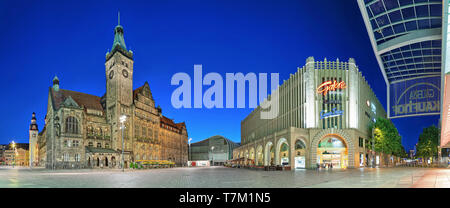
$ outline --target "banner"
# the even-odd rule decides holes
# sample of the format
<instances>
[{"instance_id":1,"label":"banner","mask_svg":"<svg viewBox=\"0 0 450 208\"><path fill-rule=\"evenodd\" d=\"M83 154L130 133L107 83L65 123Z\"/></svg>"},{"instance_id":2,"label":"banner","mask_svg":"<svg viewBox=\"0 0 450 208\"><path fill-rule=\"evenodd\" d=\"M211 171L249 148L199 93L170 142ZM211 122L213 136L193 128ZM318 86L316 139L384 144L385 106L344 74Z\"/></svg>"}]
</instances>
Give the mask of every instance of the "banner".
<instances>
[{"instance_id":1,"label":"banner","mask_svg":"<svg viewBox=\"0 0 450 208\"><path fill-rule=\"evenodd\" d=\"M392 118L408 116L431 115L440 115L440 86L441 78L438 76L403 81L394 83L390 85L390 113L389 117Z\"/></svg>"}]
</instances>

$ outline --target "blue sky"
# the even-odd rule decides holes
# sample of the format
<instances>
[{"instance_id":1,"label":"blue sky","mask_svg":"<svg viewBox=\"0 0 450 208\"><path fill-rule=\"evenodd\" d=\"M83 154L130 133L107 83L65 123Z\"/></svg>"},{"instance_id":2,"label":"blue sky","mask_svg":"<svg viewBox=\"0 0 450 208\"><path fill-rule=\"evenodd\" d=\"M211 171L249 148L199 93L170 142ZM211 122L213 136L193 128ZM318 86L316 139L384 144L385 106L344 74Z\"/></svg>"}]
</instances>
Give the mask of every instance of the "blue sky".
<instances>
[{"instance_id":1,"label":"blue sky","mask_svg":"<svg viewBox=\"0 0 450 208\"><path fill-rule=\"evenodd\" d=\"M232 0L202 1L71 1L0 1L0 18L2 47L0 54L1 83L3 100L0 104L0 112L3 118L0 122L0 143L7 143L11 141L28 142L28 129L32 111L37 113L39 129L42 129L47 106L48 88L54 75L59 76L61 88L102 96L105 91L105 54L112 46L114 28L117 24L117 12L120 10L126 46L134 52L134 89L148 81L156 103L162 107L164 115L178 122L186 121L189 135L195 142L214 135L222 135L236 142L240 142L240 122L253 109L174 109L170 102L171 93L178 87L169 85L172 75L178 72L187 72L193 79L193 64L203 64L203 73L216 72L224 76L229 72L280 73L280 80L284 80L299 67L303 66L307 57L312 56L317 60L338 58L343 62L352 56L382 103L386 106L386 88L372 49L357 3L353 0L335 1L299 1L285 0L269 1L265 0L245 1ZM439 116L397 119L393 120L399 130L406 148L413 148L423 127L438 123Z\"/></svg>"}]
</instances>

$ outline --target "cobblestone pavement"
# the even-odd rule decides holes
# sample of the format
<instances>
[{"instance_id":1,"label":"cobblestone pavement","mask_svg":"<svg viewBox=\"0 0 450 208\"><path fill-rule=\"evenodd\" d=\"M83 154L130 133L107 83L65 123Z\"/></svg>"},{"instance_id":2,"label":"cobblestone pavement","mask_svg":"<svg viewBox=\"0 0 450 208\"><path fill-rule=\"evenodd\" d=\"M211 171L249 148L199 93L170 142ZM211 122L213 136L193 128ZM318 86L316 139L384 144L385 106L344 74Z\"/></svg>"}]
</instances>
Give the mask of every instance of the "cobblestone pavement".
<instances>
[{"instance_id":1,"label":"cobblestone pavement","mask_svg":"<svg viewBox=\"0 0 450 208\"><path fill-rule=\"evenodd\" d=\"M44 188L49 187L63 188L68 187L143 187L166 188L213 188L217 187L230 188L295 188L299 187L326 188L394 188L423 187L450 188L450 169L406 168L368 168L341 170L319 170L275 171L261 171L220 167L183 168L141 170L127 170L123 172L119 170L58 170L54 171L45 169L13 168L0 167L0 187L4 188L23 187L27 188L40 187Z\"/></svg>"}]
</instances>

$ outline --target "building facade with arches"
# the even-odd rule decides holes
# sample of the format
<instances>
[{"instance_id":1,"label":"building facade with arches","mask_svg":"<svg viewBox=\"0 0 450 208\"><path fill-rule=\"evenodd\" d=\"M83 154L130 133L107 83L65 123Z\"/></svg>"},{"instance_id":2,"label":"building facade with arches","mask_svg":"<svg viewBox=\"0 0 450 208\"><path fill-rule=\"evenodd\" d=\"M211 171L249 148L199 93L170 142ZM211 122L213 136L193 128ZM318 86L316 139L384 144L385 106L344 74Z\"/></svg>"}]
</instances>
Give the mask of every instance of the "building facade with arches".
<instances>
[{"instance_id":1,"label":"building facade with arches","mask_svg":"<svg viewBox=\"0 0 450 208\"><path fill-rule=\"evenodd\" d=\"M234 159L239 159L242 166L288 166L292 169L315 168L319 165L323 167L344 168L351 168L368 166L375 161L376 153L371 151L372 137L369 127L378 117L386 118L386 112L367 82L359 70L354 59L350 58L348 62L332 61L315 61L313 57L309 57L306 61L306 65L300 68L279 86L277 90L279 100L278 105L271 105L279 108L278 115L272 119L262 119L260 113L265 110L259 106L246 117L241 123L241 146L236 149L233 154Z\"/></svg>"},{"instance_id":2,"label":"building facade with arches","mask_svg":"<svg viewBox=\"0 0 450 208\"><path fill-rule=\"evenodd\" d=\"M133 52L126 47L123 35L124 29L119 23L114 30L114 40L111 51L105 55L105 81L106 91L101 97L94 95L64 89L60 89L60 80L56 75L53 81L53 85L49 87L48 94L47 112L45 116L45 125L39 133L34 112L30 127L30 142L33 153L30 157L30 164L50 168L119 168L123 158L125 167L129 167L129 163L141 160L167 160L173 162L178 166L187 165L188 153L187 131L185 122L175 123L173 119L163 116L161 107L156 105L148 82L133 90ZM126 116L123 129L119 118L124 115ZM122 159L122 150L125 154ZM122 143L122 131L124 140Z\"/></svg>"}]
</instances>

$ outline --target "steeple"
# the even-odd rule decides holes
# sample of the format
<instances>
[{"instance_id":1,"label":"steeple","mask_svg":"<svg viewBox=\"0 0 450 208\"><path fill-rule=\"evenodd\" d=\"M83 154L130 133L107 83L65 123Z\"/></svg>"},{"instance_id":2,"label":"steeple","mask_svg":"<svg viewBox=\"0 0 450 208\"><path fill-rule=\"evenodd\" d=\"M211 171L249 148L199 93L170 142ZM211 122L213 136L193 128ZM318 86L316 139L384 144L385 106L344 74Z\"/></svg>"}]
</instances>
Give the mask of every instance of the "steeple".
<instances>
[{"instance_id":1,"label":"steeple","mask_svg":"<svg viewBox=\"0 0 450 208\"><path fill-rule=\"evenodd\" d=\"M53 80L53 88L55 91L59 91L59 80L57 76L55 75L54 79Z\"/></svg>"},{"instance_id":2,"label":"steeple","mask_svg":"<svg viewBox=\"0 0 450 208\"><path fill-rule=\"evenodd\" d=\"M114 51L114 49L117 45L121 47L126 51L127 50L126 47L123 35L123 28L120 24L120 12L118 12L118 25L115 27L114 32L115 35L113 44L112 48Z\"/></svg>"},{"instance_id":3,"label":"steeple","mask_svg":"<svg viewBox=\"0 0 450 208\"><path fill-rule=\"evenodd\" d=\"M59 91L59 80L57 76L55 75L54 79L53 80L53 87L54 91Z\"/></svg>"},{"instance_id":4,"label":"steeple","mask_svg":"<svg viewBox=\"0 0 450 208\"><path fill-rule=\"evenodd\" d=\"M38 127L36 121L36 116L34 111L32 114L32 117L30 125L30 130L34 130L38 131Z\"/></svg>"},{"instance_id":5,"label":"steeple","mask_svg":"<svg viewBox=\"0 0 450 208\"><path fill-rule=\"evenodd\" d=\"M126 45L124 39L124 30L122 26L120 24L120 12L118 12L118 23L114 30L114 40L111 51L106 54L106 60L109 60L116 51L118 51L125 56L131 59L133 58L133 53L131 50L127 50Z\"/></svg>"}]
</instances>

